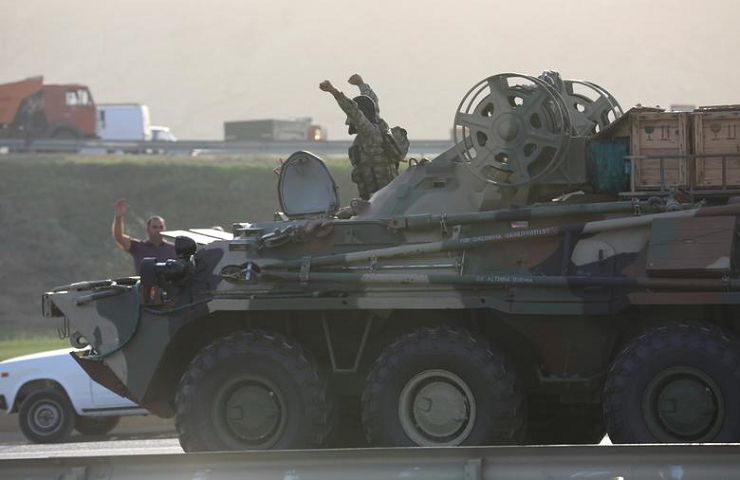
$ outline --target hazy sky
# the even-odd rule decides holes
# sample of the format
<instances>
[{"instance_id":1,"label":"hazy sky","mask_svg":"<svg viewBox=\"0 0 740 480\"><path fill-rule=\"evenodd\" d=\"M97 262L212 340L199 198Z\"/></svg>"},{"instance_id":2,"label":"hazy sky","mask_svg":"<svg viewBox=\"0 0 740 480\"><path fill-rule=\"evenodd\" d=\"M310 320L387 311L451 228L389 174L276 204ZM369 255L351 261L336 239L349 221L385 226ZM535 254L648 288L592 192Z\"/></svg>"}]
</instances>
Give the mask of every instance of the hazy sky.
<instances>
[{"instance_id":1,"label":"hazy sky","mask_svg":"<svg viewBox=\"0 0 740 480\"><path fill-rule=\"evenodd\" d=\"M89 85L97 102L135 102L149 105L153 123L170 126L180 138L222 139L224 120L310 116L328 129L330 139L347 139L344 117L330 96L318 90L319 81L329 79L348 94L356 91L345 82L350 73L361 73L380 95L381 114L389 123L405 126L411 138L448 138L457 104L476 82L493 74L510 71L536 75L546 69L559 70L565 78L589 79L606 87L626 108L639 102L645 105L740 103L740 71L738 23L740 0L531 0L527 1L465 0L438 3L428 0L359 2L334 0L288 1L219 0L211 2L183 0L148 1L0 0L3 19L0 31L0 81L4 83L43 73L49 83L79 82Z\"/></svg>"}]
</instances>

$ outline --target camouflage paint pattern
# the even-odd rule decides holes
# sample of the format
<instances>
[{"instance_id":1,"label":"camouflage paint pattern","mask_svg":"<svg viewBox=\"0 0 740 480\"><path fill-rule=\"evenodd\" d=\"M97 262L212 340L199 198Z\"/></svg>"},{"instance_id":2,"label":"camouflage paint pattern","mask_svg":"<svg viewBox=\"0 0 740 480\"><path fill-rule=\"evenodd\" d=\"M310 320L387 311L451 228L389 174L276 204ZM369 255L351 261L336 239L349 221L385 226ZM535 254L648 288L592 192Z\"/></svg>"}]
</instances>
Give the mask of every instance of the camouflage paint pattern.
<instances>
[{"instance_id":1,"label":"camouflage paint pattern","mask_svg":"<svg viewBox=\"0 0 740 480\"><path fill-rule=\"evenodd\" d=\"M145 404L161 398L151 398L154 378L168 353L170 340L189 324L222 311L285 311L287 302L304 312L337 310L394 311L429 309L463 310L478 309L505 314L564 316L584 314L615 315L629 308L632 298L642 298L640 304L658 303L636 295L659 295L654 289L682 290L683 304L695 297L695 304L706 303L706 294L733 303L724 291L740 289L740 280L719 278L710 266L730 254L731 240L707 260L706 271L697 277L650 277L646 265L649 237L659 235L685 240L684 232L656 230L657 220L679 219L700 229L705 222L718 219L725 225L723 231L734 232L735 218L726 214L740 214L738 205L642 215L602 214L555 215L545 219L529 220L529 229L511 228L512 218L525 219L536 211L503 210L496 212L503 219L480 223L456 223L450 214L445 230L433 222L424 229L392 228L415 221L410 217L340 220L297 220L286 222L249 225L250 233L236 236L234 240L215 242L199 250L195 257L199 273L190 287L166 307L141 307L141 319L137 319L137 289L79 305L75 303L90 291L61 290L48 296L100 353L110 352L125 343L124 348L103 360L128 389L130 397ZM279 228L286 232L287 242L271 248L264 245L265 232L273 233ZM252 263L260 273L249 283L243 279L244 263ZM702 238L695 230L686 230L692 241ZM590 221L578 223L585 215ZM631 209L630 201L621 204Z\"/></svg>"},{"instance_id":2,"label":"camouflage paint pattern","mask_svg":"<svg viewBox=\"0 0 740 480\"><path fill-rule=\"evenodd\" d=\"M440 325L465 328L487 339L512 359L530 403L539 399L570 406L600 405L607 370L625 344L645 329L677 320L699 320L738 332L737 306L740 302L740 277L737 270L736 227L740 203L713 206L657 200L624 201L616 197L590 197L587 184L563 186L562 174L550 182L509 188L492 186L471 173L454 146L431 162L413 165L364 203L354 206L355 216L347 220L319 215L272 222L234 224L234 239L213 241L180 262L191 267L186 277L145 285L137 277L60 287L44 295L44 314L68 318L73 339L82 336L92 347L92 353L82 353L79 361L94 378L164 417L174 414L177 386L195 356L213 341L239 331L265 330L291 337L318 360L336 392L358 397L373 365L386 347L405 333ZM356 141L362 153L362 164L385 168L377 130L345 96L338 101L361 132ZM580 189L587 193L556 202L536 201L557 188L563 193ZM585 150L587 140L571 144ZM585 159L582 150L572 158Z\"/></svg>"}]
</instances>

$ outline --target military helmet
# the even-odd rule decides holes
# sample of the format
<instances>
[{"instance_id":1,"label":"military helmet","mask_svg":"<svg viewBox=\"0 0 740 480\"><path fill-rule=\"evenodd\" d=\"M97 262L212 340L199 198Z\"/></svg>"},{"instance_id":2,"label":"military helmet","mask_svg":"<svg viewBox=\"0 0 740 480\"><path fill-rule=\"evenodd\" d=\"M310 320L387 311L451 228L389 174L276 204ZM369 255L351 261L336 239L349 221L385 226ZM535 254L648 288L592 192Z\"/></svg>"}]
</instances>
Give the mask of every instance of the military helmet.
<instances>
[{"instance_id":1,"label":"military helmet","mask_svg":"<svg viewBox=\"0 0 740 480\"><path fill-rule=\"evenodd\" d=\"M364 95L359 95L353 99L367 119L376 124L378 123L378 116L375 102L371 97Z\"/></svg>"}]
</instances>

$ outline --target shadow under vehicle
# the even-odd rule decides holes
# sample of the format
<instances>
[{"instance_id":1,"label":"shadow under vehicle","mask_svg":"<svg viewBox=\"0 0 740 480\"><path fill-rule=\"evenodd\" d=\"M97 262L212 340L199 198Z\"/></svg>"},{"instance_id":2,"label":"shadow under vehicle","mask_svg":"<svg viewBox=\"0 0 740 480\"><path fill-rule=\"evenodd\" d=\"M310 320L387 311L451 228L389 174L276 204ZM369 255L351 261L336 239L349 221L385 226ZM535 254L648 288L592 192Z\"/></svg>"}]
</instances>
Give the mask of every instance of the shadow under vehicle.
<instances>
[{"instance_id":1,"label":"shadow under vehicle","mask_svg":"<svg viewBox=\"0 0 740 480\"><path fill-rule=\"evenodd\" d=\"M177 260L141 262L141 276L79 283L59 287L44 295L44 314L65 318L73 347L93 346L77 359L95 380L163 417L173 416L185 451L351 446L343 435L357 426L370 446L438 446L533 443L598 443L607 431L613 443L733 442L740 440L740 355L737 339L740 280L735 249L740 203L733 202L732 173L739 165L737 155L703 155L676 147L686 142L673 113L637 108L624 113L610 92L590 82L563 80L556 72L546 72L538 77L512 73L492 76L475 85L461 101L454 118L455 144L432 161L417 161L367 202L353 200L350 211L339 209L336 187L322 161L308 152L297 152L283 164L278 187L282 210L273 222L234 224L232 239L199 238L204 247L184 235L176 239ZM700 185L694 176L700 163L705 172L722 171L722 185Z\"/></svg>"}]
</instances>

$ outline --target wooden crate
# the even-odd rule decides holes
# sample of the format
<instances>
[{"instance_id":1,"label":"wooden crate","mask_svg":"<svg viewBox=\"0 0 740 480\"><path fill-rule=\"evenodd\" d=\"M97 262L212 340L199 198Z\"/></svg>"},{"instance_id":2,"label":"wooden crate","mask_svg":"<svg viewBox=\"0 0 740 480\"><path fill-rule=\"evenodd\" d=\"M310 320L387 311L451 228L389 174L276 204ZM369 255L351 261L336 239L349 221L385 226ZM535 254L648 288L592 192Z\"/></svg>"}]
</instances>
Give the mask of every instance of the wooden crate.
<instances>
[{"instance_id":1,"label":"wooden crate","mask_svg":"<svg viewBox=\"0 0 740 480\"><path fill-rule=\"evenodd\" d=\"M631 115L631 155L636 156L642 155L665 156L688 154L690 146L689 113L685 112L646 112L634 111ZM658 190L662 187L687 186L690 176L688 159L667 158L663 160L664 180L661 185L661 176L660 161L656 159L632 159L632 182L633 190Z\"/></svg>"},{"instance_id":2,"label":"wooden crate","mask_svg":"<svg viewBox=\"0 0 740 480\"><path fill-rule=\"evenodd\" d=\"M692 115L694 134L694 153L698 155L705 154L730 154L725 160L725 181L723 186L722 158L697 158L694 177L696 187L706 189L727 187L728 188L740 188L740 135L740 105L721 107L704 107L696 111Z\"/></svg>"}]
</instances>

